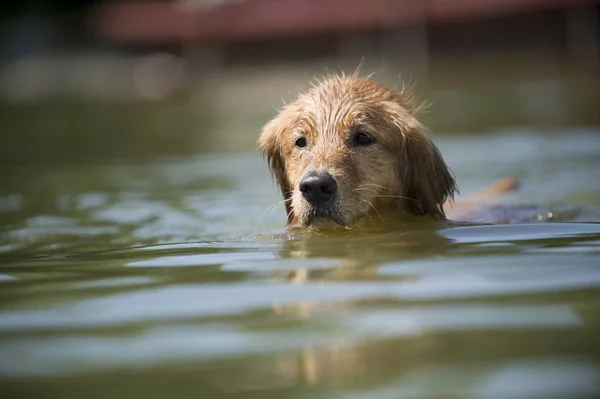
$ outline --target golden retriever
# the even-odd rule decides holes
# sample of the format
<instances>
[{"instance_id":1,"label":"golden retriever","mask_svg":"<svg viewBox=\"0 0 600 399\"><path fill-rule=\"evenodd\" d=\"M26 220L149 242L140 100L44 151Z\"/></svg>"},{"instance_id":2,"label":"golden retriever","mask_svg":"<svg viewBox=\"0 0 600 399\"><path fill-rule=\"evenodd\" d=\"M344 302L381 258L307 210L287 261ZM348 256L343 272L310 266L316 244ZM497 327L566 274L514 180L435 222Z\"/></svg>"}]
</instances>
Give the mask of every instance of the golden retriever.
<instances>
[{"instance_id":1,"label":"golden retriever","mask_svg":"<svg viewBox=\"0 0 600 399\"><path fill-rule=\"evenodd\" d=\"M332 221L346 227L365 217L375 215L398 214L426 215L438 219L445 219L457 190L455 179L437 148L427 136L424 127L417 118L421 106L405 91L396 92L370 80L354 74L331 76L315 83L311 89L283 108L280 113L263 128L258 143L282 192L288 219L288 225L308 226L320 221ZM514 182L507 179L478 196L478 200L491 197L513 188Z\"/></svg>"}]
</instances>

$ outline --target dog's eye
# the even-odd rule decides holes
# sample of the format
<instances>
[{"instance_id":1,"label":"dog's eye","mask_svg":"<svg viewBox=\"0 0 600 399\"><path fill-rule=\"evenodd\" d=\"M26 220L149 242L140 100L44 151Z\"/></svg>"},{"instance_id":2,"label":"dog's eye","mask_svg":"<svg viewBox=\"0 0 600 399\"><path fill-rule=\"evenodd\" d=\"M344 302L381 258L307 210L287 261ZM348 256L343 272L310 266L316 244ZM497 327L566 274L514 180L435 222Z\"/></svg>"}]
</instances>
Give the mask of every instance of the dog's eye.
<instances>
[{"instance_id":1,"label":"dog's eye","mask_svg":"<svg viewBox=\"0 0 600 399\"><path fill-rule=\"evenodd\" d=\"M370 134L366 132L360 131L359 131L355 133L354 138L354 143L357 145L362 146L366 146L375 142L375 141L374 137Z\"/></svg>"},{"instance_id":2,"label":"dog's eye","mask_svg":"<svg viewBox=\"0 0 600 399\"><path fill-rule=\"evenodd\" d=\"M302 137L301 137L297 139L295 143L296 147L301 148L306 147L307 143L307 142L306 138Z\"/></svg>"}]
</instances>

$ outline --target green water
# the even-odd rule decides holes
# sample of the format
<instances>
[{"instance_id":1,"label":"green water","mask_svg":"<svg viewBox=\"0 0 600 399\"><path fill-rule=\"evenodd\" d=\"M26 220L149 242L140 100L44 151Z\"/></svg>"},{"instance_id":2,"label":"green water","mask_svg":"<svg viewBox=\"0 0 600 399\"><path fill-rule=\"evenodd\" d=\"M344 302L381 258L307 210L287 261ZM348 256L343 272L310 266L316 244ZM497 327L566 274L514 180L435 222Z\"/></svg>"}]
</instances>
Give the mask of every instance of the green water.
<instances>
[{"instance_id":1,"label":"green water","mask_svg":"<svg viewBox=\"0 0 600 399\"><path fill-rule=\"evenodd\" d=\"M578 130L539 133L519 130L483 136L443 136L436 140L456 175L464 195L508 174L521 180L522 191L505 199L504 211L527 224L484 226L434 222L420 219L392 221L376 227L366 221L359 228L315 232L284 232L284 207L269 207L280 200L263 161L257 154L208 155L129 162L93 160L88 163L21 166L3 170L0 192L0 390L2 397L89 398L219 397L272 398L599 398L600 394L600 130Z\"/></svg>"}]
</instances>

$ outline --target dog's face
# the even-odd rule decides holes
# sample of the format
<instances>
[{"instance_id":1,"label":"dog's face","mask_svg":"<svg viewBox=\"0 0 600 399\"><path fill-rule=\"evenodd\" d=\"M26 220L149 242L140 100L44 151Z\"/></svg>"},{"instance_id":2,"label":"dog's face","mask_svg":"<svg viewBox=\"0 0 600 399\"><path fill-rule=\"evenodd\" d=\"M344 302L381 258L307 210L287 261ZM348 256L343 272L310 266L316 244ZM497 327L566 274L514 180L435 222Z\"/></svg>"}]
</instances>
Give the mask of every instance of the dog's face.
<instances>
[{"instance_id":1,"label":"dog's face","mask_svg":"<svg viewBox=\"0 0 600 399\"><path fill-rule=\"evenodd\" d=\"M326 79L283 109L280 114L265 126L259 140L259 147L267 157L284 197L289 222L306 226L321 220L330 220L342 225L350 225L362 217L391 212L433 215L440 218L444 217L442 205L455 191L454 181L438 151L424 134L422 125L416 119L406 96L383 87L369 80L353 76L343 76Z\"/></svg>"}]
</instances>

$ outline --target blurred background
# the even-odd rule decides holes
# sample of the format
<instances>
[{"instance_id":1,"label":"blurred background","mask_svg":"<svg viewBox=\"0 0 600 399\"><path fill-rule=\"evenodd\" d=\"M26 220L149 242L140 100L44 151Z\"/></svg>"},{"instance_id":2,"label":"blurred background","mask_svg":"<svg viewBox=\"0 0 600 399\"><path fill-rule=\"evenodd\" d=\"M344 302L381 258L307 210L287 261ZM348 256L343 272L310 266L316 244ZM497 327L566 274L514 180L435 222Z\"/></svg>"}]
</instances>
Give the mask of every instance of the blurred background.
<instances>
[{"instance_id":1,"label":"blurred background","mask_svg":"<svg viewBox=\"0 0 600 399\"><path fill-rule=\"evenodd\" d=\"M6 166L42 162L72 162L101 158L137 158L195 153L253 151L260 127L276 113L275 109L306 87L312 78L330 72L352 72L360 65L365 74L376 72L375 79L390 86L413 83L418 96L433 105L423 121L437 132L479 133L518 126L552 130L566 128L599 126L600 72L600 0L210 0L66 1L25 0L4 2L0 24L0 162Z\"/></svg>"}]
</instances>

